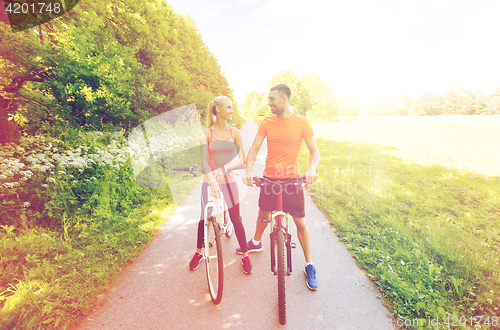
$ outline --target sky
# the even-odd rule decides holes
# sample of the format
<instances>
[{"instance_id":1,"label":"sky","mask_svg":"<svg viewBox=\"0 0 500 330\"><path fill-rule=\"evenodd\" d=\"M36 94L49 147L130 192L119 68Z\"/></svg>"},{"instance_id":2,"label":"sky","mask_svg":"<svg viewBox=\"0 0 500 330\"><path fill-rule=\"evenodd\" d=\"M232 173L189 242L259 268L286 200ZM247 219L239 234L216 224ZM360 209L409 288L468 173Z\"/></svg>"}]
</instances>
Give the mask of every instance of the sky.
<instances>
[{"instance_id":1,"label":"sky","mask_svg":"<svg viewBox=\"0 0 500 330\"><path fill-rule=\"evenodd\" d=\"M367 103L377 100L394 98L398 93L418 98L423 92L430 91L443 95L452 88L469 88L484 93L490 93L500 86L500 45L498 41L500 33L500 0L341 0L224 0L218 1L196 0L166 0L176 11L192 17L207 47L217 58L233 90L236 101L242 105L248 91L267 92L269 82L281 70L290 70L300 78L303 74L314 71L342 98L355 99Z\"/></svg>"}]
</instances>

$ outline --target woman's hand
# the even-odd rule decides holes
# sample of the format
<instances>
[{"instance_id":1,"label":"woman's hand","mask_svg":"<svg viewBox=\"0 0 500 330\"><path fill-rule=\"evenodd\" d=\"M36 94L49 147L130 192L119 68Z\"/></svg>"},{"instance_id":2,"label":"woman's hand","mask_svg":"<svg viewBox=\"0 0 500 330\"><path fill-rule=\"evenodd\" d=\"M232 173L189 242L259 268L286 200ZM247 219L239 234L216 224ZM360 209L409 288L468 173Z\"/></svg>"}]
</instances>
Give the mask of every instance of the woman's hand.
<instances>
[{"instance_id":1,"label":"woman's hand","mask_svg":"<svg viewBox=\"0 0 500 330\"><path fill-rule=\"evenodd\" d=\"M224 178L224 173L223 168L221 168L217 171L216 178L217 182L222 182L222 181Z\"/></svg>"},{"instance_id":2,"label":"woman's hand","mask_svg":"<svg viewBox=\"0 0 500 330\"><path fill-rule=\"evenodd\" d=\"M220 198L222 193L219 184L216 182L212 182L210 186L211 186L211 193L212 197L218 199Z\"/></svg>"}]
</instances>

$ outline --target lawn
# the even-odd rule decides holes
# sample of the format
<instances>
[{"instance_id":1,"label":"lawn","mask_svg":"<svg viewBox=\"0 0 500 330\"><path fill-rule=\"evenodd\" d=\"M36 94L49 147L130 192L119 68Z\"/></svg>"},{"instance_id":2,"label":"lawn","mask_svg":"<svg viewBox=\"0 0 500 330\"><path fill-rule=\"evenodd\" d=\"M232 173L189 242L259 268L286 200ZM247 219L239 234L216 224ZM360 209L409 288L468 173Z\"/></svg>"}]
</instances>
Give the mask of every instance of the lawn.
<instances>
[{"instance_id":1,"label":"lawn","mask_svg":"<svg viewBox=\"0 0 500 330\"><path fill-rule=\"evenodd\" d=\"M500 117L447 117L406 118L377 117L312 125L321 155L318 183L310 187L310 192L318 207L326 213L337 234L350 250L356 260L385 294L397 318L420 318L429 329L429 321L438 318L441 327L459 325L465 328L473 328L480 324L484 328L498 328L500 279L499 271L500 231L500 166L491 166L499 163L500 155L496 141L500 141ZM307 166L308 150L303 148L301 154L301 166Z\"/></svg>"}]
</instances>

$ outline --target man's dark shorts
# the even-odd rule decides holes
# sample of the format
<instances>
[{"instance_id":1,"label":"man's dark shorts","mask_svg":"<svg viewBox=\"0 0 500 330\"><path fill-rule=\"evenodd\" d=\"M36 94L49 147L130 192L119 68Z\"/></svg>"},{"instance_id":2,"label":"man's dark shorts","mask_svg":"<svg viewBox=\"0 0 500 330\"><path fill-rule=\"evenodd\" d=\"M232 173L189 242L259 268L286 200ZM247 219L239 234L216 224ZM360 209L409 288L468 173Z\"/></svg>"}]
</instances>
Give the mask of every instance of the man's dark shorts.
<instances>
[{"instance_id":1,"label":"man's dark shorts","mask_svg":"<svg viewBox=\"0 0 500 330\"><path fill-rule=\"evenodd\" d=\"M283 205L283 211L288 213L294 217L299 218L305 218L304 196L303 185L298 185L288 184L283 187L282 197ZM268 212L276 210L277 206L277 188L270 185L264 185L260 188L259 207L262 211ZM275 181L279 179L269 178L265 177L271 181Z\"/></svg>"}]
</instances>

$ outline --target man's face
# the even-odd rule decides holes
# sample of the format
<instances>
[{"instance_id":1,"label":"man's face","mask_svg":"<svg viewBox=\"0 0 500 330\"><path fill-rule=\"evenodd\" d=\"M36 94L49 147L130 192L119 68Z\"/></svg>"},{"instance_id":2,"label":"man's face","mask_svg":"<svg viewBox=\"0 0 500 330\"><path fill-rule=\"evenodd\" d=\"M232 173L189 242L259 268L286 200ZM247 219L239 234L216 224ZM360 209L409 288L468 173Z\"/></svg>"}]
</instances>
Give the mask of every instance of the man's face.
<instances>
[{"instance_id":1,"label":"man's face","mask_svg":"<svg viewBox=\"0 0 500 330\"><path fill-rule=\"evenodd\" d=\"M283 112L285 108L286 99L286 95L277 90L274 90L269 93L268 100L268 106L270 107L273 114L281 115Z\"/></svg>"}]
</instances>

